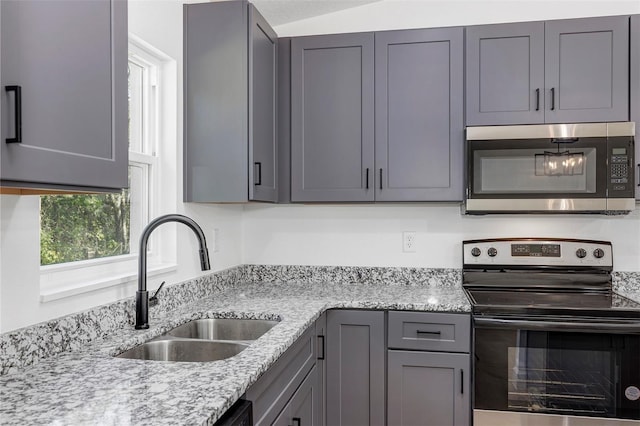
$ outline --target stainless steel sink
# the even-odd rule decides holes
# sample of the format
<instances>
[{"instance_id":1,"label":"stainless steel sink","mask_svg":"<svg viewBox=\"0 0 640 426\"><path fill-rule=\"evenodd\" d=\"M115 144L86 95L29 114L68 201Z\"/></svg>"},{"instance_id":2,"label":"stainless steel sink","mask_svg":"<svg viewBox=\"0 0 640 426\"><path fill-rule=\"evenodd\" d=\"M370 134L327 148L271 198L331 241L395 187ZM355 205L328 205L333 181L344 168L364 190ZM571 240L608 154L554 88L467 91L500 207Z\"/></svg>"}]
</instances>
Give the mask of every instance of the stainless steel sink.
<instances>
[{"instance_id":1,"label":"stainless steel sink","mask_svg":"<svg viewBox=\"0 0 640 426\"><path fill-rule=\"evenodd\" d=\"M238 354L245 349L248 345L240 343L182 339L172 339L168 340L155 340L144 343L117 356L121 358L160 361L195 362L206 362L226 359Z\"/></svg>"},{"instance_id":2,"label":"stainless steel sink","mask_svg":"<svg viewBox=\"0 0 640 426\"><path fill-rule=\"evenodd\" d=\"M221 360L235 356L247 347L254 340L261 336L278 323L278 321L237 319L215 319L201 319L188 322L171 330L166 333L118 355L119 358L159 361L190 362L205 362Z\"/></svg>"},{"instance_id":3,"label":"stainless steel sink","mask_svg":"<svg viewBox=\"0 0 640 426\"><path fill-rule=\"evenodd\" d=\"M256 339L264 334L278 323L278 321L246 319L224 319L214 318L212 319L201 319L188 322L169 331L167 335L175 337L197 339L235 341L251 341Z\"/></svg>"}]
</instances>

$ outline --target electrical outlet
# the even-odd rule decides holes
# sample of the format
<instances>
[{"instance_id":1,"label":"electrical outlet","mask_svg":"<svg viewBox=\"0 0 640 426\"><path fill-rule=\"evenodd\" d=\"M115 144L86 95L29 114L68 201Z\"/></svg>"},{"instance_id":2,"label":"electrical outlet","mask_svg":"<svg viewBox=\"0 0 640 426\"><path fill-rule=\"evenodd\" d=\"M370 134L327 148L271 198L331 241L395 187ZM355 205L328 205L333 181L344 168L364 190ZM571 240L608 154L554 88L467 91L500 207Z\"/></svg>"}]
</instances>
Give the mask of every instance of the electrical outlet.
<instances>
[{"instance_id":1,"label":"electrical outlet","mask_svg":"<svg viewBox=\"0 0 640 426\"><path fill-rule=\"evenodd\" d=\"M416 232L403 232L402 237L403 235L403 252L408 253L416 252Z\"/></svg>"},{"instance_id":2,"label":"electrical outlet","mask_svg":"<svg viewBox=\"0 0 640 426\"><path fill-rule=\"evenodd\" d=\"M213 252L217 252L216 253L220 251L220 232L219 228L214 228L213 231L213 239L212 243L213 247Z\"/></svg>"}]
</instances>

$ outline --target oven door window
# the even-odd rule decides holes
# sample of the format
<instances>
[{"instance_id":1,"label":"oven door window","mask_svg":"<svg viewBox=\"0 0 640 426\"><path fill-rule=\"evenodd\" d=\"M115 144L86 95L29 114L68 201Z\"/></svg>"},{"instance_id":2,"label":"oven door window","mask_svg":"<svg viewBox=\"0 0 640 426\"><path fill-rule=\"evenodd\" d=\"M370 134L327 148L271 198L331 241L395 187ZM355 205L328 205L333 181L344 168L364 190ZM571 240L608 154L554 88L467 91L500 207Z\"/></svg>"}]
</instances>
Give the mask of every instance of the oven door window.
<instances>
[{"instance_id":1,"label":"oven door window","mask_svg":"<svg viewBox=\"0 0 640 426\"><path fill-rule=\"evenodd\" d=\"M571 197L593 197L604 198L606 190L606 180L600 178L606 174L606 139L601 139L601 149L591 141L580 141L570 144L558 144L545 140L517 141L470 141L470 150L469 154L472 197L480 198L484 196L490 197L495 195L534 198L561 195L566 198Z\"/></svg>"},{"instance_id":2,"label":"oven door window","mask_svg":"<svg viewBox=\"0 0 640 426\"><path fill-rule=\"evenodd\" d=\"M475 408L526 412L640 419L640 399L634 400L634 390L640 387L640 336L626 335L484 329L478 328L476 332L476 365Z\"/></svg>"}]
</instances>

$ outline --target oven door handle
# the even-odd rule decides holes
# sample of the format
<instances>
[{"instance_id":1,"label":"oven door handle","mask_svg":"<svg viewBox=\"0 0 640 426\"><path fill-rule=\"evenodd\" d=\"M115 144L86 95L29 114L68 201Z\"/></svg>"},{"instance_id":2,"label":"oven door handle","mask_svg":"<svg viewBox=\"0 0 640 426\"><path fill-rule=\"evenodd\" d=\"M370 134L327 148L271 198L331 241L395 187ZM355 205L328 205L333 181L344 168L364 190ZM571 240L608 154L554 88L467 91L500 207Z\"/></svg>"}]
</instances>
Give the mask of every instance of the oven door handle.
<instances>
[{"instance_id":1,"label":"oven door handle","mask_svg":"<svg viewBox=\"0 0 640 426\"><path fill-rule=\"evenodd\" d=\"M601 331L609 333L630 334L640 334L640 321L632 322L611 322L585 321L577 322L557 320L546 320L542 321L536 320L526 320L495 318L477 318L473 318L476 326L490 328L521 328L545 331L565 331L588 332L592 333Z\"/></svg>"}]
</instances>

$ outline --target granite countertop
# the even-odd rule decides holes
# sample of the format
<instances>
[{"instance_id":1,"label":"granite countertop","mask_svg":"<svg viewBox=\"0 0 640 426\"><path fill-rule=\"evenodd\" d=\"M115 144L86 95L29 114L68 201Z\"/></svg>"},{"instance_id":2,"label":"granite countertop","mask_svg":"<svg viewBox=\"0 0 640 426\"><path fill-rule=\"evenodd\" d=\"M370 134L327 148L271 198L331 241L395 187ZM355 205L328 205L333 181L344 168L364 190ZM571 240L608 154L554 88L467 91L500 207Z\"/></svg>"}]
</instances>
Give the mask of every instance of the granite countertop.
<instances>
[{"instance_id":1,"label":"granite countertop","mask_svg":"<svg viewBox=\"0 0 640 426\"><path fill-rule=\"evenodd\" d=\"M88 343L85 348L46 359L12 374L0 377L0 423L5 424L40 424L73 425L84 424L147 425L213 424L326 309L337 308L376 309L454 312L470 312L471 307L460 285L405 285L254 282L250 284L238 284L218 291L194 303L185 304L165 313L150 316L150 330L136 331L132 326L120 329L103 339ZM206 317L281 319L280 323L235 357L220 361L204 363L183 363L144 361L117 358L113 356L187 321Z\"/></svg>"}]
</instances>

